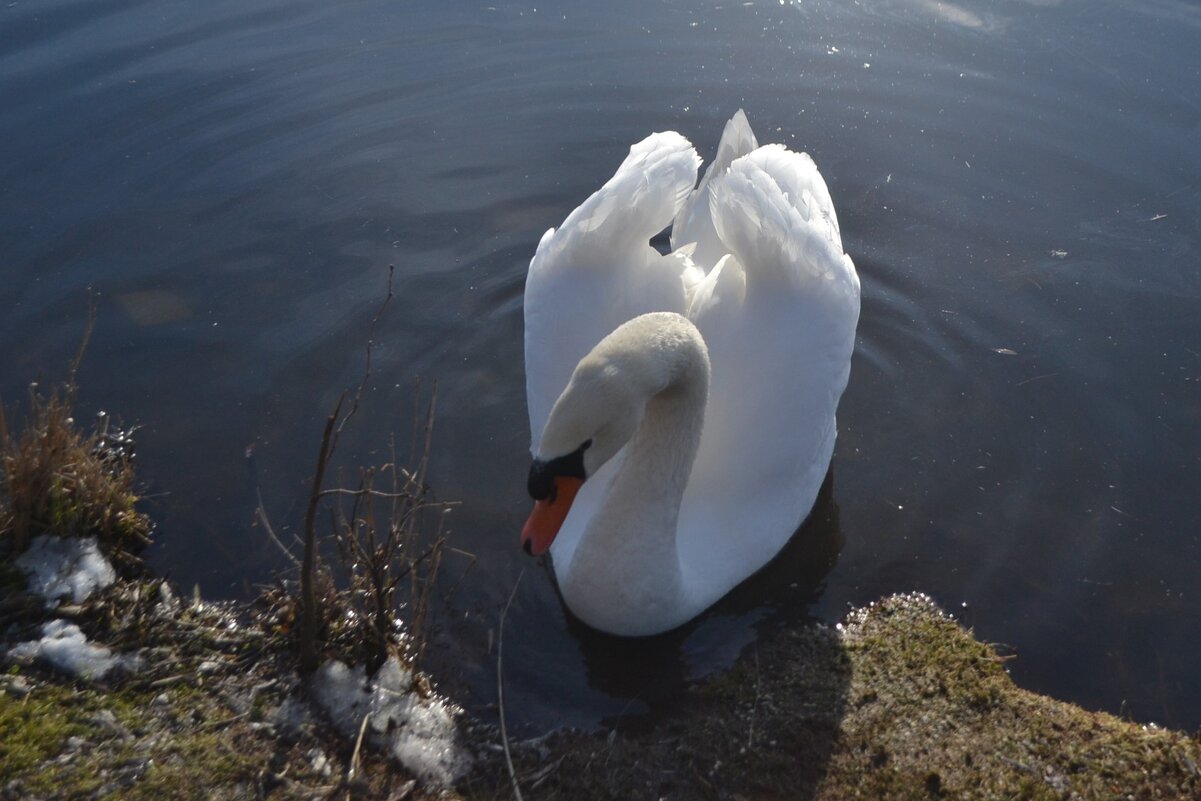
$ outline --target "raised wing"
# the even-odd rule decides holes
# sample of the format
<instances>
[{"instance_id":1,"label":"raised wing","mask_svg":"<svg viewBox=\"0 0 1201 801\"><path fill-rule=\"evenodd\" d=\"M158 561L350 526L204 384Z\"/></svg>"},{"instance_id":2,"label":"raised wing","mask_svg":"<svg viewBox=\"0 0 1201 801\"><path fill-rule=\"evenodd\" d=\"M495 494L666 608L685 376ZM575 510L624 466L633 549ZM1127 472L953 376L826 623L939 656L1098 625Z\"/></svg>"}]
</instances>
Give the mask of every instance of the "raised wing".
<instances>
[{"instance_id":1,"label":"raised wing","mask_svg":"<svg viewBox=\"0 0 1201 801\"><path fill-rule=\"evenodd\" d=\"M626 320L649 311L685 311L682 275L687 260L662 256L649 245L649 239L669 225L694 185L700 160L690 142L675 132L654 133L634 146L613 177L568 216L560 228L549 230L543 237L529 268L524 297L526 386L531 435L531 452L536 454L545 422L553 405L579 360L601 339Z\"/></svg>"},{"instance_id":2,"label":"raised wing","mask_svg":"<svg viewBox=\"0 0 1201 801\"><path fill-rule=\"evenodd\" d=\"M836 406L847 382L859 309L859 280L850 258L843 252L838 224L825 182L809 157L772 144L734 161L711 195L710 212L717 232L730 253L692 292L689 314L709 346L712 374L704 434L681 512L680 531L702 531L708 542L686 549L705 561L692 567L710 576L721 574L723 561L733 561L738 550L762 551L766 559L780 547L811 507L828 466L834 443ZM711 497L740 497L739 505L709 503ZM762 532L781 532L778 540Z\"/></svg>"},{"instance_id":3,"label":"raised wing","mask_svg":"<svg viewBox=\"0 0 1201 801\"><path fill-rule=\"evenodd\" d=\"M787 281L801 287L810 286L813 281L828 281L858 297L858 280L853 266L843 252L837 217L828 189L814 162L807 154L791 152L782 145L767 145L734 162L725 177L721 191L711 196L711 211L715 226L724 243L762 281Z\"/></svg>"}]
</instances>

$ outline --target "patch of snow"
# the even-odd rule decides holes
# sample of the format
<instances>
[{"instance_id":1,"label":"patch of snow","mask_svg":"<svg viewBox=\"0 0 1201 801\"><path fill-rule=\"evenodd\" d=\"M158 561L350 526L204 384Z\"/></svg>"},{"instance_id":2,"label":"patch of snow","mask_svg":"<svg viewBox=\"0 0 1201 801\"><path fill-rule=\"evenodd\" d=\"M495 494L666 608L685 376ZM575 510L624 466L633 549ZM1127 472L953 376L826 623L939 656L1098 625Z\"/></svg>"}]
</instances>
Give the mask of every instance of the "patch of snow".
<instances>
[{"instance_id":1,"label":"patch of snow","mask_svg":"<svg viewBox=\"0 0 1201 801\"><path fill-rule=\"evenodd\" d=\"M314 676L312 685L316 699L339 731L349 738L356 738L365 715L368 719L368 734L373 744L386 750L401 764L424 782L448 787L465 773L469 760L467 753L457 744L455 721L457 710L438 698L423 698L412 690L412 673L392 657L368 680L364 666L351 668L339 661L328 661L320 667Z\"/></svg>"},{"instance_id":2,"label":"patch of snow","mask_svg":"<svg viewBox=\"0 0 1201 801\"><path fill-rule=\"evenodd\" d=\"M26 551L15 560L15 564L26 574L30 591L45 597L47 608L55 608L63 597L69 598L75 603L83 603L94 591L106 588L115 581L115 570L100 551L96 538L66 538L43 535L34 539Z\"/></svg>"},{"instance_id":3,"label":"patch of snow","mask_svg":"<svg viewBox=\"0 0 1201 801\"><path fill-rule=\"evenodd\" d=\"M108 648L90 643L77 625L61 620L52 620L42 625L42 639L18 644L9 651L9 657L17 659L42 659L56 668L74 676L90 680L101 679L115 667L133 671L141 667L138 657L115 654Z\"/></svg>"}]
</instances>

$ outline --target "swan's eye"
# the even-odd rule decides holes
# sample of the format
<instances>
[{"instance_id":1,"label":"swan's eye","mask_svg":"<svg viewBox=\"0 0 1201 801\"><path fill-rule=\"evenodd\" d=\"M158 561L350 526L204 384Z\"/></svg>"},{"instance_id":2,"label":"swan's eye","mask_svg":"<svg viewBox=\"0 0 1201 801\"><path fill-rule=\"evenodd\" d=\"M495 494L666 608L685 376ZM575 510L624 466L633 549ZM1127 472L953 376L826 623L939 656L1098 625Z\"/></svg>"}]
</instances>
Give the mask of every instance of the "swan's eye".
<instances>
[{"instance_id":1,"label":"swan's eye","mask_svg":"<svg viewBox=\"0 0 1201 801\"><path fill-rule=\"evenodd\" d=\"M527 485L529 495L535 500L546 500L554 491L553 477L548 470L549 463L536 459L531 465Z\"/></svg>"},{"instance_id":2,"label":"swan's eye","mask_svg":"<svg viewBox=\"0 0 1201 801\"><path fill-rule=\"evenodd\" d=\"M567 477L585 480L586 476L583 460L583 453L593 444L590 438L574 451L566 455L549 460L535 459L530 468L527 485L528 492L533 499L553 503L555 499L556 489L554 479L558 477Z\"/></svg>"}]
</instances>

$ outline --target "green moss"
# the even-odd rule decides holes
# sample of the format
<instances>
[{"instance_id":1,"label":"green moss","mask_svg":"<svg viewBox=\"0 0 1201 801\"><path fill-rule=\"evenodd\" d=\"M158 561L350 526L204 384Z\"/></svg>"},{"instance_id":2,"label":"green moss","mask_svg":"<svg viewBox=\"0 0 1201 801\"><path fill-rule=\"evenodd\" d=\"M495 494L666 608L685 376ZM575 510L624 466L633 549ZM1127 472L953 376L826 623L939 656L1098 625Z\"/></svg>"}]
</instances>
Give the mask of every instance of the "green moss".
<instances>
[{"instance_id":1,"label":"green moss","mask_svg":"<svg viewBox=\"0 0 1201 801\"><path fill-rule=\"evenodd\" d=\"M727 703L742 703L753 701L755 693L755 678L753 674L753 665L746 661L740 661L724 673L710 679L698 688L698 695L709 700Z\"/></svg>"},{"instance_id":2,"label":"green moss","mask_svg":"<svg viewBox=\"0 0 1201 801\"><path fill-rule=\"evenodd\" d=\"M65 750L68 737L83 736L89 732L89 728L74 711L78 705L73 693L61 687L52 687L43 692L38 692L18 701L7 694L0 695L0 786L12 779L36 771L42 763L61 754Z\"/></svg>"},{"instance_id":3,"label":"green moss","mask_svg":"<svg viewBox=\"0 0 1201 801\"><path fill-rule=\"evenodd\" d=\"M549 755L528 748L514 751L519 780L530 799L711 798L928 801L932 799L1132 799L1156 801L1201 797L1201 742L1176 732L1147 728L1024 691L1013 684L996 654L921 597L899 597L852 616L842 636L818 627L800 627L766 636L731 670L688 692L674 707L636 725L621 721L611 734L560 733L548 740ZM346 772L350 748L323 750L336 763L330 776L316 774L308 744L290 745L251 723L281 700L259 696L238 715L224 702L232 675L155 690L145 677L114 689L62 684L25 676L34 689L20 700L0 691L0 788L18 781L16 795L47 798L200 799L308 798L327 793ZM386 799L397 785L395 768L364 752L360 775L372 786L354 788L354 798ZM497 758L460 789L469 799L511 798L508 774ZM164 661L168 675L189 674L196 650ZM217 647L190 630L188 649ZM69 748L72 736L88 740L84 748ZM111 713L107 727L95 719L101 713Z\"/></svg>"},{"instance_id":4,"label":"green moss","mask_svg":"<svg viewBox=\"0 0 1201 801\"><path fill-rule=\"evenodd\" d=\"M1001 661L989 647L965 635L955 622L944 617L924 616L907 622L903 633L886 626L874 627L848 644L848 651L870 693L877 697L886 693L893 701L911 703L939 696L983 710L997 705L1009 680Z\"/></svg>"},{"instance_id":5,"label":"green moss","mask_svg":"<svg viewBox=\"0 0 1201 801\"><path fill-rule=\"evenodd\" d=\"M844 640L854 666L851 690L853 712L841 721L842 740L819 798L839 799L853 797L849 789L861 783L882 797L914 798L945 797L969 799L1010 798L1040 801L1070 797L1117 798L1120 790L1142 800L1195 797L1201 789L1196 763L1201 751L1197 742L1175 732L1148 730L1102 713L1093 713L1017 688L1003 668L1003 662L987 645L981 644L922 596L893 597L852 617Z\"/></svg>"},{"instance_id":6,"label":"green moss","mask_svg":"<svg viewBox=\"0 0 1201 801\"><path fill-rule=\"evenodd\" d=\"M141 778L119 796L134 801L159 801L164 798L181 799L208 799L221 787L229 797L239 795L242 787L253 785L265 766L265 760L261 754L239 748L236 739L222 732L192 734L174 738L162 749L156 751L154 761Z\"/></svg>"},{"instance_id":7,"label":"green moss","mask_svg":"<svg viewBox=\"0 0 1201 801\"><path fill-rule=\"evenodd\" d=\"M37 686L28 696L18 701L7 694L0 696L0 787L18 780L24 794L57 798L83 798L104 790L99 797L138 799L236 797L248 796L244 789L256 782L271 751L260 744L248 747L239 742L246 733L227 731L212 725L234 716L206 694L182 686L166 695L166 703L153 704L151 694L133 691L81 689L50 683ZM106 710L129 735L97 725L96 717ZM73 737L88 741L86 747L72 749L67 742ZM122 781L116 772L132 764L145 768L128 771ZM143 741L139 738L148 732L160 734Z\"/></svg>"}]
</instances>

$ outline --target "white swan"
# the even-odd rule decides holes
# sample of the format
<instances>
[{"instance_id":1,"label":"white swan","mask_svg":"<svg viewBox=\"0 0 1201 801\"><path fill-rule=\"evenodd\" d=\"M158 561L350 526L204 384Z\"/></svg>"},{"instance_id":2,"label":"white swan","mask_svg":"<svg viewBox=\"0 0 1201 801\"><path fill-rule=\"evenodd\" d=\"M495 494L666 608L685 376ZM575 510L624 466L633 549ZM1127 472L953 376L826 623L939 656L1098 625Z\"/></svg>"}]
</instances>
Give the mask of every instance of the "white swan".
<instances>
[{"instance_id":1,"label":"white swan","mask_svg":"<svg viewBox=\"0 0 1201 801\"><path fill-rule=\"evenodd\" d=\"M650 635L679 626L708 607L775 556L809 512L828 468L836 434L835 409L848 380L861 290L853 263L842 251L838 222L827 188L811 158L777 145L759 146L741 110L726 126L714 161L697 187L698 156L688 140L674 132L655 133L634 146L612 179L542 238L529 268L524 299L527 391L534 458L528 485L536 507L522 533L523 546L533 554L550 550L562 597L577 618L598 629L620 635ZM649 239L674 221L673 253L663 257L649 245Z\"/></svg>"}]
</instances>

